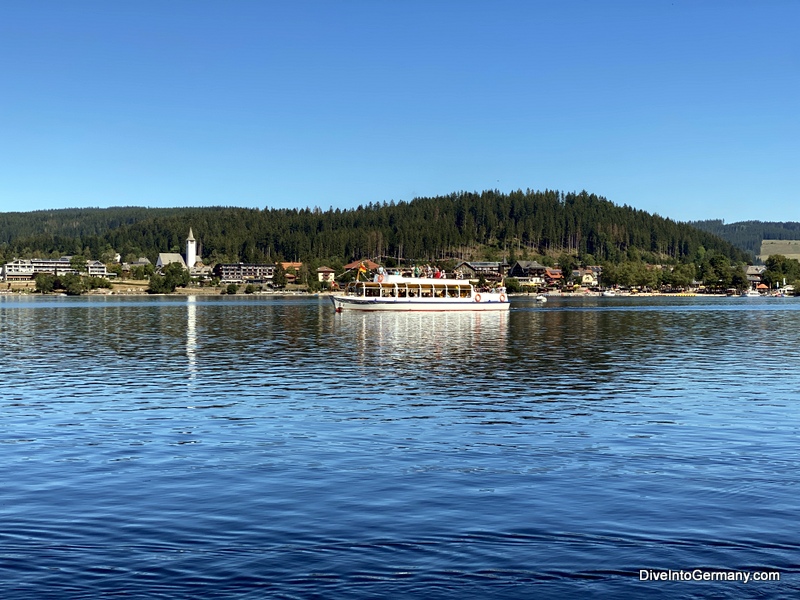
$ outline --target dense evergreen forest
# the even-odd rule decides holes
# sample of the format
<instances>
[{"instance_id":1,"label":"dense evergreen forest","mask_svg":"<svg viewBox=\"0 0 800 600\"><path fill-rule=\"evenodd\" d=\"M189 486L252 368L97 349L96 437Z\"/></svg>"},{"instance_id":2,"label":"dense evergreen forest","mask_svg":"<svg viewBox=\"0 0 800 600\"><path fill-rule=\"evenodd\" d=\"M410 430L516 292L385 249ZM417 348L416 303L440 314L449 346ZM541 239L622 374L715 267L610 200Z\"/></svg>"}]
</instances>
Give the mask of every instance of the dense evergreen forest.
<instances>
[{"instance_id":1,"label":"dense evergreen forest","mask_svg":"<svg viewBox=\"0 0 800 600\"><path fill-rule=\"evenodd\" d=\"M118 252L126 262L144 256L155 262L158 252L182 252L188 231L191 226L206 264L218 262L271 262L285 260L338 264L363 257L398 260L509 260L570 255L587 264L637 261L674 264L689 263L712 253L737 263L749 260L748 254L710 232L626 206L618 206L595 194L521 190L507 194L496 191L454 193L447 196L365 205L352 210L310 208L300 209L250 209L230 207L190 208L155 208L125 207L0 213L0 259L77 255L107 261Z\"/></svg>"},{"instance_id":2,"label":"dense evergreen forest","mask_svg":"<svg viewBox=\"0 0 800 600\"><path fill-rule=\"evenodd\" d=\"M720 237L739 248L756 255L760 253L761 244L764 239L785 240L800 240L800 223L794 222L772 222L750 221L726 224L721 220L707 220L688 223L691 225Z\"/></svg>"}]
</instances>

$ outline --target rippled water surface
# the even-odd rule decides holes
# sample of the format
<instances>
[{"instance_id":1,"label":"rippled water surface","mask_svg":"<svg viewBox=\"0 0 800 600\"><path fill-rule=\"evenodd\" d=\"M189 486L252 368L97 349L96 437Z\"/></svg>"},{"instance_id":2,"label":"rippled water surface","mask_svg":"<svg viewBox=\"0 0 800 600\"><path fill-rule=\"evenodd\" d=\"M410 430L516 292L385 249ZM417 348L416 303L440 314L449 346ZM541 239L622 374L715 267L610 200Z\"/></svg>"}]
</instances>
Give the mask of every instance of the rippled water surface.
<instances>
[{"instance_id":1,"label":"rippled water surface","mask_svg":"<svg viewBox=\"0 0 800 600\"><path fill-rule=\"evenodd\" d=\"M44 298L0 296L0 471L0 598L521 598L626 597L689 598L796 597L800 592L799 472L800 299L553 299L543 307L524 297L514 298L510 314L335 314L326 298ZM639 581L639 569L779 571L780 582L755 583Z\"/></svg>"}]
</instances>

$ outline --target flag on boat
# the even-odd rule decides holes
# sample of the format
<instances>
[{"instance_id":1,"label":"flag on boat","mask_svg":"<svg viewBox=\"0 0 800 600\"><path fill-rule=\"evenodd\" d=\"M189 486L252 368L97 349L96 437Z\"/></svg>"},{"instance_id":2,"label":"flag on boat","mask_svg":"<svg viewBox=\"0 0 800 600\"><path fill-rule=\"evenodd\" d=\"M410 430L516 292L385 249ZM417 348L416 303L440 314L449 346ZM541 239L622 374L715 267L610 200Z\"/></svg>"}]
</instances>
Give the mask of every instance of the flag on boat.
<instances>
[{"instance_id":1,"label":"flag on boat","mask_svg":"<svg viewBox=\"0 0 800 600\"><path fill-rule=\"evenodd\" d=\"M358 268L358 270L356 276L356 281L359 281L359 277L362 273L365 274L367 273L367 268L363 261L361 262Z\"/></svg>"}]
</instances>

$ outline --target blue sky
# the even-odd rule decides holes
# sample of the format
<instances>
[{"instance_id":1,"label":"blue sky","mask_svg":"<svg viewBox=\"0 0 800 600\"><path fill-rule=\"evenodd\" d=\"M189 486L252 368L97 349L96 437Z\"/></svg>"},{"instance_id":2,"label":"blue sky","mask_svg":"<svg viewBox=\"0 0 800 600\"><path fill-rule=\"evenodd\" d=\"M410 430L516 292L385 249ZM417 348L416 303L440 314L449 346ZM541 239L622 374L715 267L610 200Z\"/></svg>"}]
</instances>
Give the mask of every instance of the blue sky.
<instances>
[{"instance_id":1,"label":"blue sky","mask_svg":"<svg viewBox=\"0 0 800 600\"><path fill-rule=\"evenodd\" d=\"M793 0L502 1L382 0L303 1L210 0L8 0L0 4L0 212L95 206L227 206L352 208L362 204L485 189L586 190L616 202L681 221L699 219L800 221L800 2Z\"/></svg>"}]
</instances>

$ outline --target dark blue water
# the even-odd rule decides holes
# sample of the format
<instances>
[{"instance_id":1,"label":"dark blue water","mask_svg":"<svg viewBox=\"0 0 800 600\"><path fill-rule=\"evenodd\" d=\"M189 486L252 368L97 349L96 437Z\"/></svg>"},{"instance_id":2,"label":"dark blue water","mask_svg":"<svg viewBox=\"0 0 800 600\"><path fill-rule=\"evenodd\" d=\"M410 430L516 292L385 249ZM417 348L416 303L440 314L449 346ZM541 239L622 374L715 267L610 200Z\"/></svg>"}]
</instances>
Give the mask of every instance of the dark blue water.
<instances>
[{"instance_id":1,"label":"dark blue water","mask_svg":"<svg viewBox=\"0 0 800 600\"><path fill-rule=\"evenodd\" d=\"M515 297L509 314L335 314L328 300L311 298L20 298L0 296L0 598L625 598L788 598L800 595L800 410L800 300L719 298L557 300L541 305ZM640 570L779 572L778 582L640 581Z\"/></svg>"}]
</instances>

